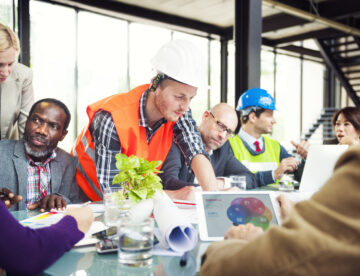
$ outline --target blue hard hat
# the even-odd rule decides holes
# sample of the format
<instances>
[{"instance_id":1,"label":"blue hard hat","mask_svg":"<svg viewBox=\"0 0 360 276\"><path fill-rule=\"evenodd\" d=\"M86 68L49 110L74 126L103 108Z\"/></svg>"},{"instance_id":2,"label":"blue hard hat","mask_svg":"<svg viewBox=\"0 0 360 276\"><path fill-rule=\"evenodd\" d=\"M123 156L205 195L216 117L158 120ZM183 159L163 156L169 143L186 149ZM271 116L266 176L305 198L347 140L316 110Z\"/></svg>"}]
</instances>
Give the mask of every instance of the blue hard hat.
<instances>
[{"instance_id":1,"label":"blue hard hat","mask_svg":"<svg viewBox=\"0 0 360 276\"><path fill-rule=\"evenodd\" d=\"M260 88L251 88L244 92L240 98L239 97L238 104L236 110L238 111L246 109L249 107L254 107L255 109L259 107L265 109L274 110L276 109L275 104L274 98L265 90Z\"/></svg>"}]
</instances>

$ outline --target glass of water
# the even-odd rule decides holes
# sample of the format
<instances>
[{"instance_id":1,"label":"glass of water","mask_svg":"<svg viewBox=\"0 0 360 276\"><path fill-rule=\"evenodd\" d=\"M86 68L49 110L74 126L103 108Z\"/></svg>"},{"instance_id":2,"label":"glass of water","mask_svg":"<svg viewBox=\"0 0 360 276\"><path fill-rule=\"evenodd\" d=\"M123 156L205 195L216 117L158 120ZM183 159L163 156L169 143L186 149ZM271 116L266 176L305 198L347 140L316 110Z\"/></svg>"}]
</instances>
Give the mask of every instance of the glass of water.
<instances>
[{"instance_id":1,"label":"glass of water","mask_svg":"<svg viewBox=\"0 0 360 276\"><path fill-rule=\"evenodd\" d=\"M282 191L286 192L290 192L294 190L294 175L292 174L284 174L279 181L279 190Z\"/></svg>"},{"instance_id":2,"label":"glass of water","mask_svg":"<svg viewBox=\"0 0 360 276\"><path fill-rule=\"evenodd\" d=\"M118 259L119 263L126 266L130 266L139 267L148 266L152 265L153 260L152 257L152 252L154 236L153 237L154 222L153 218L148 218L142 221L134 221L128 217L124 217L119 221L118 228Z\"/></svg>"},{"instance_id":3,"label":"glass of water","mask_svg":"<svg viewBox=\"0 0 360 276\"><path fill-rule=\"evenodd\" d=\"M131 201L129 200L121 200L117 197L117 193L121 192L122 188L118 187L110 187L105 190L103 195L104 207L104 221L107 226L117 226L118 220L122 217L126 215L130 209L132 205Z\"/></svg>"},{"instance_id":4,"label":"glass of water","mask_svg":"<svg viewBox=\"0 0 360 276\"><path fill-rule=\"evenodd\" d=\"M241 190L246 190L246 176L244 176L233 175L231 176L230 177L231 186L233 187L237 187Z\"/></svg>"}]
</instances>

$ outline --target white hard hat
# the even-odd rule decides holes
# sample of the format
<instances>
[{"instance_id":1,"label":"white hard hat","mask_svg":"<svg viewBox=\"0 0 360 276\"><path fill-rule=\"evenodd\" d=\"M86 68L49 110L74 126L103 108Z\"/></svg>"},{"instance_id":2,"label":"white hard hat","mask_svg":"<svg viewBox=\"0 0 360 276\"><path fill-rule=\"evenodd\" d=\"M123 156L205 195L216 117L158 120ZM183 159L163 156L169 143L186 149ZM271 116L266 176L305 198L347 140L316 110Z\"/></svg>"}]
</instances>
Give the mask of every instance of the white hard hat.
<instances>
[{"instance_id":1,"label":"white hard hat","mask_svg":"<svg viewBox=\"0 0 360 276\"><path fill-rule=\"evenodd\" d=\"M159 72L164 74L180 82L196 87L200 86L204 77L204 68L205 70L204 60L200 51L194 44L186 40L172 40L161 47L151 61L151 65Z\"/></svg>"}]
</instances>

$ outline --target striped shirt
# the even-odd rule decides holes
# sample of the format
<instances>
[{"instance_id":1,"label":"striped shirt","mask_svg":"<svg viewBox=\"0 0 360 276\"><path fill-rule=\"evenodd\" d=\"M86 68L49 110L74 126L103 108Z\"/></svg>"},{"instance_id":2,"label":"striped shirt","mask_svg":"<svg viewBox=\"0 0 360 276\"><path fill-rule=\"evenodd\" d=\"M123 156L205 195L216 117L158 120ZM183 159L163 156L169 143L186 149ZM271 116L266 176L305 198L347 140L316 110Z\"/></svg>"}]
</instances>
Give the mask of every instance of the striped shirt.
<instances>
[{"instance_id":1,"label":"striped shirt","mask_svg":"<svg viewBox=\"0 0 360 276\"><path fill-rule=\"evenodd\" d=\"M44 162L36 162L32 160L30 156L28 156L27 175L27 205L31 204L40 200L44 197L49 193L51 193L51 181L50 162L57 156L54 149L49 158Z\"/></svg>"},{"instance_id":2,"label":"striped shirt","mask_svg":"<svg viewBox=\"0 0 360 276\"><path fill-rule=\"evenodd\" d=\"M95 160L98 180L101 187L111 186L113 178L119 171L116 167L115 163L116 163L115 155L121 152L121 144L115 128L114 122L110 113L101 110L96 113L90 127L90 131L94 140L95 148ZM175 124L173 128L173 139L178 145L185 157L186 163L190 169L191 160L198 154L203 154L208 157L203 146L201 136L196 126L196 123L192 117L191 110L186 111ZM140 98L139 111L139 126L145 128L147 140L149 142L155 133L166 121L165 117L160 120L151 128L148 123L146 116L146 100L149 92L147 89Z\"/></svg>"}]
</instances>

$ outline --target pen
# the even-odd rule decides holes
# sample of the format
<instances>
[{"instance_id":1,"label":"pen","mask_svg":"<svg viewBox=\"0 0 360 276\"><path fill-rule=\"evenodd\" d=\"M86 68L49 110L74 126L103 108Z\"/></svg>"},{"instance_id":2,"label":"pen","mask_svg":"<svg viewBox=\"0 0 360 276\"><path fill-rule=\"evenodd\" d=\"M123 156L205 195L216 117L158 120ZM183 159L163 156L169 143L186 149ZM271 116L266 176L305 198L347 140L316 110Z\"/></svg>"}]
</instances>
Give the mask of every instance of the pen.
<instances>
[{"instance_id":1,"label":"pen","mask_svg":"<svg viewBox=\"0 0 360 276\"><path fill-rule=\"evenodd\" d=\"M186 266L187 262L187 258L190 251L185 251L180 260L180 265L181 267Z\"/></svg>"},{"instance_id":2,"label":"pen","mask_svg":"<svg viewBox=\"0 0 360 276\"><path fill-rule=\"evenodd\" d=\"M88 201L84 203L83 202L82 206L89 206L87 205L91 204L92 201Z\"/></svg>"}]
</instances>

